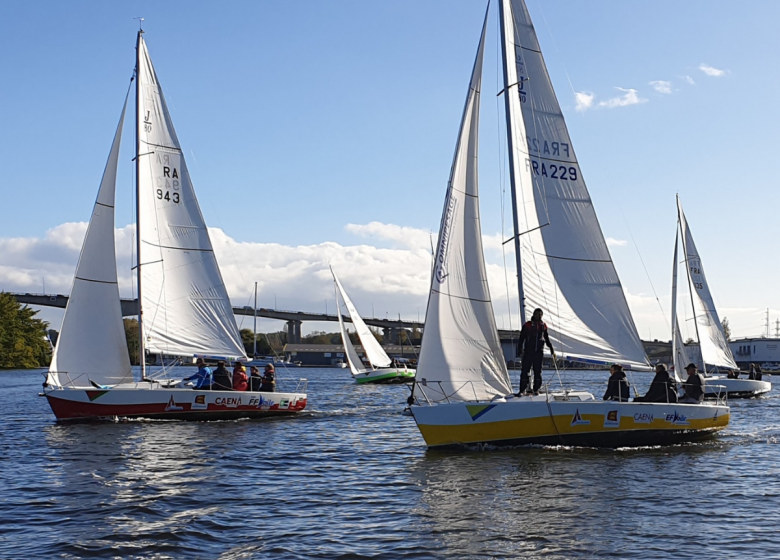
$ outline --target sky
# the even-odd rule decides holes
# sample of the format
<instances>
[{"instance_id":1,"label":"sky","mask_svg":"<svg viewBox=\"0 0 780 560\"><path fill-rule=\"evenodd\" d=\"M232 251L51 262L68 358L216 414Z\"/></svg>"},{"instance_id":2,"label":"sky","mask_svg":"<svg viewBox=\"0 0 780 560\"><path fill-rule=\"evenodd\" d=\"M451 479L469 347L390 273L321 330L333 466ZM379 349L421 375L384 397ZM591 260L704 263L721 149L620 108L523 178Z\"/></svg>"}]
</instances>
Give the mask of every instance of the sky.
<instances>
[{"instance_id":1,"label":"sky","mask_svg":"<svg viewBox=\"0 0 780 560\"><path fill-rule=\"evenodd\" d=\"M458 128L486 4L476 0L315 1L281 2L260 1L70 2L9 0L0 4L0 44L5 78L0 97L4 112L0 148L2 215L0 222L0 291L68 294L80 247L133 69L138 16L144 18L145 39L160 79L233 304L251 306L256 281L259 307L334 313L335 301L328 265L332 265L362 315L424 320L429 283L431 238L436 238ZM641 337L668 340L673 246L676 226L675 194L679 193L721 317L728 317L733 337L761 336L768 308L773 336L780 306L776 281L780 268L776 253L780 191L776 160L780 81L775 67L780 49L780 3L770 0L748 2L647 0L529 0L528 5L579 162ZM490 287L499 328L518 328L514 254L501 241L512 236L502 102L495 1L488 26L480 124L480 205ZM117 252L122 296L132 297L132 134L125 134L117 191ZM63 312L44 308L40 315L58 329ZM690 334L690 304L682 301L682 330ZM306 323L303 330L336 330L335 323ZM281 330L282 322L261 321L260 331ZM241 327L251 327L251 319L238 319Z\"/></svg>"}]
</instances>

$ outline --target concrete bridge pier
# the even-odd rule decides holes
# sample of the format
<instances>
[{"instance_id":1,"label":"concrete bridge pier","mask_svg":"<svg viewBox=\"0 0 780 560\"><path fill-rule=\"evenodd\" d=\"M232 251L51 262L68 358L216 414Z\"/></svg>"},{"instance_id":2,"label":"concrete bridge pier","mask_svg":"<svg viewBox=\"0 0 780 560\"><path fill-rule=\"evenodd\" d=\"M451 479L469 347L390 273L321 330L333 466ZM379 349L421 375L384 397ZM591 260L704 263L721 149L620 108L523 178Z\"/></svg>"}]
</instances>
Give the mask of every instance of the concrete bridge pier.
<instances>
[{"instance_id":1,"label":"concrete bridge pier","mask_svg":"<svg viewBox=\"0 0 780 560\"><path fill-rule=\"evenodd\" d=\"M398 344L398 329L394 327L384 327L383 332L384 344Z\"/></svg>"},{"instance_id":2,"label":"concrete bridge pier","mask_svg":"<svg viewBox=\"0 0 780 560\"><path fill-rule=\"evenodd\" d=\"M291 320L286 322L287 330L287 342L290 343L299 344L301 341L301 327L302 321Z\"/></svg>"}]
</instances>

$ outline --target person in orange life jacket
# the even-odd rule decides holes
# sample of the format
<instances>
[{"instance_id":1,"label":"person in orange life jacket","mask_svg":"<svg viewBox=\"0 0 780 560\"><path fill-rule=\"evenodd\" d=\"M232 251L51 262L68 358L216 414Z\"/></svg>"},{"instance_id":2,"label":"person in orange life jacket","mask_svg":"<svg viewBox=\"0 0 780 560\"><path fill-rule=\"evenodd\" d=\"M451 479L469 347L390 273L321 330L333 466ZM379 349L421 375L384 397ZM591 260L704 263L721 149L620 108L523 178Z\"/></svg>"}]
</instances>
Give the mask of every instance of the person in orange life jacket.
<instances>
[{"instance_id":1,"label":"person in orange life jacket","mask_svg":"<svg viewBox=\"0 0 780 560\"><path fill-rule=\"evenodd\" d=\"M544 345L548 347L554 359L555 354L550 341L546 325L542 321L543 311L537 307L533 313L531 320L525 323L521 330L517 348L517 356L522 354L520 386L518 396L528 391L530 369L533 368L534 372L533 392L537 395L542 383L541 371Z\"/></svg>"}]
</instances>

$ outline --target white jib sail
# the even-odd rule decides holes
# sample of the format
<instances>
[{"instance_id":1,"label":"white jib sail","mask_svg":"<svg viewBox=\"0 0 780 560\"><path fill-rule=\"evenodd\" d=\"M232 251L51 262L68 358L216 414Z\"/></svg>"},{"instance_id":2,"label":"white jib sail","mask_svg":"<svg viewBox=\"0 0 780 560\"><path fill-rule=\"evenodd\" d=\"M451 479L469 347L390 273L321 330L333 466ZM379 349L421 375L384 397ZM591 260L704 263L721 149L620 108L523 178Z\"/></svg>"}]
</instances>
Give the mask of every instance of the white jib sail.
<instances>
[{"instance_id":1,"label":"white jib sail","mask_svg":"<svg viewBox=\"0 0 780 560\"><path fill-rule=\"evenodd\" d=\"M511 393L511 386L496 328L483 256L478 199L478 141L479 105L485 29L484 24L470 83L451 171L438 238L424 332L417 371L416 393L423 384L426 398L435 400L446 397L450 400L475 401Z\"/></svg>"},{"instance_id":2,"label":"white jib sail","mask_svg":"<svg viewBox=\"0 0 780 560\"><path fill-rule=\"evenodd\" d=\"M335 283L354 326L357 334L362 346L367 359L374 368L388 367L392 361L376 339L373 334L360 316L344 289L332 268L331 270Z\"/></svg>"},{"instance_id":3,"label":"white jib sail","mask_svg":"<svg viewBox=\"0 0 780 560\"><path fill-rule=\"evenodd\" d=\"M678 196L678 216L682 238L682 243L686 264L696 326L701 352L701 357L705 365L712 365L729 369L738 369L727 341L710 292L700 257L694 242Z\"/></svg>"},{"instance_id":4,"label":"white jib sail","mask_svg":"<svg viewBox=\"0 0 780 560\"><path fill-rule=\"evenodd\" d=\"M159 83L143 38L139 34L138 49L138 135L139 139L138 188L141 282L141 298L145 347L148 352L174 355L207 354L238 358L245 354L228 295L193 188L183 154Z\"/></svg>"},{"instance_id":5,"label":"white jib sail","mask_svg":"<svg viewBox=\"0 0 780 560\"><path fill-rule=\"evenodd\" d=\"M122 130L127 100L125 101L82 248L60 332L50 365L48 382L52 385L90 387L92 381L105 386L133 381L121 309L116 266L114 224L115 187Z\"/></svg>"},{"instance_id":6,"label":"white jib sail","mask_svg":"<svg viewBox=\"0 0 780 560\"><path fill-rule=\"evenodd\" d=\"M337 306L336 311L338 318L341 336L348 365L353 376L358 375L367 371L366 369L362 367L362 361L357 353L346 329L341 311L340 301L337 284L336 286L336 302Z\"/></svg>"},{"instance_id":7,"label":"white jib sail","mask_svg":"<svg viewBox=\"0 0 780 560\"><path fill-rule=\"evenodd\" d=\"M672 351L674 371L674 379L679 382L682 381L685 374L685 368L690 362L683 341L679 326L677 314L677 300L678 256L678 234L676 234L673 264L672 287L672 309L671 313L672 323Z\"/></svg>"},{"instance_id":8,"label":"white jib sail","mask_svg":"<svg viewBox=\"0 0 780 560\"><path fill-rule=\"evenodd\" d=\"M524 302L528 317L534 308L541 308L556 352L559 356L598 363L618 362L631 368L648 369L649 364L579 167L565 121L550 80L527 8L522 0L501 0L501 14L508 143L510 154L510 175L513 185L516 242Z\"/></svg>"}]
</instances>

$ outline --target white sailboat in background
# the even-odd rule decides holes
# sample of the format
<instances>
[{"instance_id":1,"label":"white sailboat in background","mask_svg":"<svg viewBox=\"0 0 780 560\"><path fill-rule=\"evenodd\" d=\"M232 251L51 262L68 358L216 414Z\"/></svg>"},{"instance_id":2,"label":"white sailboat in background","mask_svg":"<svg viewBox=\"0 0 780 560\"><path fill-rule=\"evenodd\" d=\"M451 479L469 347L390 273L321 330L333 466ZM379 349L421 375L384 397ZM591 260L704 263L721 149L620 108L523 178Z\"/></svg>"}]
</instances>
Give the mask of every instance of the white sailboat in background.
<instances>
[{"instance_id":1,"label":"white sailboat in background","mask_svg":"<svg viewBox=\"0 0 780 560\"><path fill-rule=\"evenodd\" d=\"M357 383L401 383L411 381L415 378L415 370L408 368L404 365L396 366L376 339L357 311L354 305L348 296L331 266L335 286L337 313L342 340L348 365L353 377ZM342 317L341 308L342 301L355 328L369 366L366 368L351 341Z\"/></svg>"},{"instance_id":2,"label":"white sailboat in background","mask_svg":"<svg viewBox=\"0 0 780 560\"><path fill-rule=\"evenodd\" d=\"M137 39L136 92L136 139L137 237L141 379L135 382L130 366L118 293L114 241L114 205L116 176L124 108L86 235L58 341L43 391L58 421L115 417L218 419L288 414L304 410L308 398L304 392L272 393L199 390L180 386L180 379L156 378L146 373L145 352L179 356L206 355L245 359L244 350L229 300L164 97L140 30Z\"/></svg>"},{"instance_id":3,"label":"white sailboat in background","mask_svg":"<svg viewBox=\"0 0 780 560\"><path fill-rule=\"evenodd\" d=\"M493 316L481 244L477 173L479 98L485 31L483 26L449 180L437 247L425 329L410 408L428 447L487 443L497 445L534 443L617 447L665 444L702 439L728 425L729 408L721 402L710 404L691 404L600 401L587 391L547 391L539 396L513 396ZM555 95L526 6L522 0L501 0L500 7L506 112L522 319L526 308L542 307L554 347L560 356L573 360L601 364L616 362L632 368L650 368L598 222Z\"/></svg>"},{"instance_id":4,"label":"white sailboat in background","mask_svg":"<svg viewBox=\"0 0 780 560\"><path fill-rule=\"evenodd\" d=\"M677 199L679 232L683 250L696 333L699 343L699 354L692 359L688 359L692 352L686 352L679 334L676 304L677 244L675 244L674 287L672 317L677 330L673 338L675 363L675 371L683 375L685 365L694 362L705 376L705 393L709 398L723 391L727 392L729 397L752 397L767 393L771 390L771 382L762 380L742 379L733 379L719 375L715 376L707 375L708 367L730 371L740 371L728 343L709 288L700 256L696 247L678 195Z\"/></svg>"}]
</instances>

